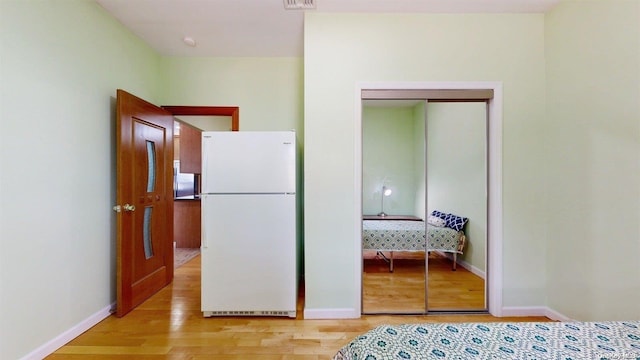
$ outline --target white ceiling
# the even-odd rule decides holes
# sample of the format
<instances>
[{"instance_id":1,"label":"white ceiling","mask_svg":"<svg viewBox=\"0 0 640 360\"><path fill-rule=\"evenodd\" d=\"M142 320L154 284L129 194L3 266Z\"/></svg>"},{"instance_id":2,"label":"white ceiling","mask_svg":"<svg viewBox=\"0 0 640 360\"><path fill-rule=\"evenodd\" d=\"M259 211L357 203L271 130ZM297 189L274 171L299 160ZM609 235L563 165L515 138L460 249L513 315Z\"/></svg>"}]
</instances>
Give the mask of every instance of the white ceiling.
<instances>
[{"instance_id":1,"label":"white ceiling","mask_svg":"<svg viewBox=\"0 0 640 360\"><path fill-rule=\"evenodd\" d=\"M326 12L379 13L541 13L548 11L561 0L315 0L316 10L284 10L283 0L95 0L109 13L158 52L167 56L276 57L303 56L303 11ZM187 35L196 41L196 47L188 46L182 41Z\"/></svg>"}]
</instances>

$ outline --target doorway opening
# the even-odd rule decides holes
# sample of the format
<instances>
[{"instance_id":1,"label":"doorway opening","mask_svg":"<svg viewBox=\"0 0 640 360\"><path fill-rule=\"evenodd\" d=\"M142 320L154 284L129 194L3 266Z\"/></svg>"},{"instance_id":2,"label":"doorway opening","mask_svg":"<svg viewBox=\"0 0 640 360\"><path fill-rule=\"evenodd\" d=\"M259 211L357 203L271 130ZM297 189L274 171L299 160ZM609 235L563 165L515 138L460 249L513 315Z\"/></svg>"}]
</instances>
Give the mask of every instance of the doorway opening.
<instances>
[{"instance_id":1,"label":"doorway opening","mask_svg":"<svg viewBox=\"0 0 640 360\"><path fill-rule=\"evenodd\" d=\"M180 265L198 255L201 243L201 221L200 184L202 164L201 151L201 131L239 131L239 107L203 106L161 106L174 115L174 155L173 159L174 175L174 232L175 264Z\"/></svg>"},{"instance_id":2,"label":"doorway opening","mask_svg":"<svg viewBox=\"0 0 640 360\"><path fill-rule=\"evenodd\" d=\"M116 108L116 134L115 138L116 158L116 205L112 208L116 213L116 316L122 317L172 281L175 261L173 243L174 198L173 173L173 136L175 116L185 115L204 116L232 116L232 129L239 130L239 107L216 107L168 106L164 109L121 89L117 89ZM200 215L192 217L200 221ZM199 225L192 227L199 230Z\"/></svg>"}]
</instances>

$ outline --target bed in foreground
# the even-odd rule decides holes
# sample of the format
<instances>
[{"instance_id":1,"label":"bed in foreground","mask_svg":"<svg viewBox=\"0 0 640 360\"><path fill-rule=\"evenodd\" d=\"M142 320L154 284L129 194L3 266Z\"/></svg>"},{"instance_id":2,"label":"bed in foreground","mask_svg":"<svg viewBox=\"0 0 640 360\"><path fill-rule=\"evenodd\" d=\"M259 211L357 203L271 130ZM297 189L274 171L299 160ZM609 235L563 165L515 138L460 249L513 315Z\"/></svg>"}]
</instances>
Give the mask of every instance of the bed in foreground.
<instances>
[{"instance_id":1,"label":"bed in foreground","mask_svg":"<svg viewBox=\"0 0 640 360\"><path fill-rule=\"evenodd\" d=\"M334 360L429 359L618 359L640 359L640 321L623 321L619 322L531 322L458 323L383 325L357 337L345 346L334 356Z\"/></svg>"}]
</instances>

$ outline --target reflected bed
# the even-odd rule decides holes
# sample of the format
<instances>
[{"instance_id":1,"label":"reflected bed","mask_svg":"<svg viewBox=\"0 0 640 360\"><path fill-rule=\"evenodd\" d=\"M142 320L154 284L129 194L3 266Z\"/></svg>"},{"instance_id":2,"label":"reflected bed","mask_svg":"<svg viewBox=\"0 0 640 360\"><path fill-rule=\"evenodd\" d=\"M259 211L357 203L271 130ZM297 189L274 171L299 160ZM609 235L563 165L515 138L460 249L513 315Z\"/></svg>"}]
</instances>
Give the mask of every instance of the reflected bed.
<instances>
[{"instance_id":1,"label":"reflected bed","mask_svg":"<svg viewBox=\"0 0 640 360\"><path fill-rule=\"evenodd\" d=\"M421 220L363 220L363 250L374 250L379 252L390 251L390 271L393 271L393 251L425 251L426 236L428 239L428 246L427 251L438 251L453 254L453 261L452 270L456 269L457 254L463 254L466 238L463 232L446 227L438 227L427 224Z\"/></svg>"}]
</instances>

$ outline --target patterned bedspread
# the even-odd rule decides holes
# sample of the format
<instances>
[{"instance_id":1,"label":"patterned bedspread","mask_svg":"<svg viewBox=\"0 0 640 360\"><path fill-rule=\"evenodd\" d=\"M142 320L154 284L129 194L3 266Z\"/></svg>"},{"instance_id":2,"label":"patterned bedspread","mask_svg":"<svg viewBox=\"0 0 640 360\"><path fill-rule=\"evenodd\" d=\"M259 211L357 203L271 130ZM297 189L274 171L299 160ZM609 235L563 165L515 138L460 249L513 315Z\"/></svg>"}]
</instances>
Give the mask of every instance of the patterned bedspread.
<instances>
[{"instance_id":1,"label":"patterned bedspread","mask_svg":"<svg viewBox=\"0 0 640 360\"><path fill-rule=\"evenodd\" d=\"M625 321L623 322L570 322L506 323L462 323L383 325L359 336L345 346L334 356L333 360L430 359L561 359L640 359L640 321Z\"/></svg>"},{"instance_id":2,"label":"patterned bedspread","mask_svg":"<svg viewBox=\"0 0 640 360\"><path fill-rule=\"evenodd\" d=\"M368 250L409 251L424 251L425 237L425 221L385 220L363 220L363 249ZM438 250L446 252L454 252L462 254L464 245L464 234L450 228L432 226L427 224L427 233L429 241L429 250Z\"/></svg>"}]
</instances>

